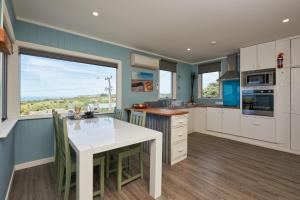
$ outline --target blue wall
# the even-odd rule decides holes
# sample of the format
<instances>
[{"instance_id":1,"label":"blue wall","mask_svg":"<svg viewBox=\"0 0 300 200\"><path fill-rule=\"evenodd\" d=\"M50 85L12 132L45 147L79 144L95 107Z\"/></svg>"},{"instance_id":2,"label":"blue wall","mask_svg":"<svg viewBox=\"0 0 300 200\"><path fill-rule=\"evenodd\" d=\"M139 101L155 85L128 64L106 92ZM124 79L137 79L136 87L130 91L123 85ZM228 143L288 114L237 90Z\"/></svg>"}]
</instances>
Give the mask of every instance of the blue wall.
<instances>
[{"instance_id":1,"label":"blue wall","mask_svg":"<svg viewBox=\"0 0 300 200\"><path fill-rule=\"evenodd\" d=\"M14 166L14 132L15 130L13 129L7 138L1 139L0 140L0 199L5 199L5 197L8 187L11 176Z\"/></svg>"},{"instance_id":2,"label":"blue wall","mask_svg":"<svg viewBox=\"0 0 300 200\"><path fill-rule=\"evenodd\" d=\"M17 125L15 131L15 139L14 143L15 147L15 164L18 164L35 160L51 157L54 155L54 134L53 125L52 119L33 119L31 120L20 120Z\"/></svg>"}]
</instances>

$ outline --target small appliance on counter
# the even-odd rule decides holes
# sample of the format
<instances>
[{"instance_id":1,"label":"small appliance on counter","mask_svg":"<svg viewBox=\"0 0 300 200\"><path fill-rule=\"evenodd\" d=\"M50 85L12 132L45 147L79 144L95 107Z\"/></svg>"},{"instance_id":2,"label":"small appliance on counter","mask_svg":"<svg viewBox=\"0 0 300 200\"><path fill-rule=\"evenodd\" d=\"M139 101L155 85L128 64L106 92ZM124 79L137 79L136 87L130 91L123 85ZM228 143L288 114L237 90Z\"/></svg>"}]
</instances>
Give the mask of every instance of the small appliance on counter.
<instances>
[{"instance_id":1,"label":"small appliance on counter","mask_svg":"<svg viewBox=\"0 0 300 200\"><path fill-rule=\"evenodd\" d=\"M139 109L144 109L148 108L148 105L146 104L133 104L132 108Z\"/></svg>"},{"instance_id":2,"label":"small appliance on counter","mask_svg":"<svg viewBox=\"0 0 300 200\"><path fill-rule=\"evenodd\" d=\"M90 111L86 111L88 112L85 112L83 118L94 118L94 112Z\"/></svg>"}]
</instances>

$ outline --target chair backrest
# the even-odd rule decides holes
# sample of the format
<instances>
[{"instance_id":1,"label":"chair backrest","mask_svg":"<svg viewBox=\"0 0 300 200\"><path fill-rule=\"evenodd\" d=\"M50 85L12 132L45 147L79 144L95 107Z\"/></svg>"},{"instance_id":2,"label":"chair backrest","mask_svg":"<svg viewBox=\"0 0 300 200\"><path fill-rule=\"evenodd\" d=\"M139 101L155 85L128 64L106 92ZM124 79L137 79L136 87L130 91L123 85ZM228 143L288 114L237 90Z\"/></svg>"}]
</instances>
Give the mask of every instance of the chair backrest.
<instances>
[{"instance_id":1,"label":"chair backrest","mask_svg":"<svg viewBox=\"0 0 300 200\"><path fill-rule=\"evenodd\" d=\"M71 160L70 149L68 136L67 127L67 117L63 117L63 119L59 114L58 119L59 138L60 142L60 152L63 159L62 159L66 166L71 166Z\"/></svg>"},{"instance_id":2,"label":"chair backrest","mask_svg":"<svg viewBox=\"0 0 300 200\"><path fill-rule=\"evenodd\" d=\"M118 108L115 108L114 113L114 117L113 115L114 118L119 120L123 120L123 110Z\"/></svg>"},{"instance_id":3,"label":"chair backrest","mask_svg":"<svg viewBox=\"0 0 300 200\"><path fill-rule=\"evenodd\" d=\"M55 137L55 141L56 153L58 153L59 143L59 138L58 133L59 135L58 130L59 132L58 127L58 114L53 108L52 112L53 120L54 131Z\"/></svg>"},{"instance_id":4,"label":"chair backrest","mask_svg":"<svg viewBox=\"0 0 300 200\"><path fill-rule=\"evenodd\" d=\"M143 112L131 111L130 119L130 123L144 127L145 127L146 119L146 112Z\"/></svg>"}]
</instances>

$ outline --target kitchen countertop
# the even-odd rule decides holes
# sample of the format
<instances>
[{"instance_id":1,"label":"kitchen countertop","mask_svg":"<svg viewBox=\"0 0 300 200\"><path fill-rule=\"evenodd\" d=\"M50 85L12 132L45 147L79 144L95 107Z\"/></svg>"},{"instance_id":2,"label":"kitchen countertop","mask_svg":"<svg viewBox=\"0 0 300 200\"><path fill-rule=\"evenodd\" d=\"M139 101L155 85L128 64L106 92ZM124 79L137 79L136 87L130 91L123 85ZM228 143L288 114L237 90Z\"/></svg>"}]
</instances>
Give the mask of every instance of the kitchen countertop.
<instances>
[{"instance_id":1,"label":"kitchen countertop","mask_svg":"<svg viewBox=\"0 0 300 200\"><path fill-rule=\"evenodd\" d=\"M209 105L199 104L195 107L206 107L221 108L236 109L240 109L240 106L232 106L218 105Z\"/></svg>"},{"instance_id":2,"label":"kitchen countertop","mask_svg":"<svg viewBox=\"0 0 300 200\"><path fill-rule=\"evenodd\" d=\"M188 111L184 111L180 109L176 109L160 108L152 108L140 109L128 108L130 109L125 109L128 110L141 111L145 111L147 113L159 115L165 116L182 115L190 113Z\"/></svg>"}]
</instances>

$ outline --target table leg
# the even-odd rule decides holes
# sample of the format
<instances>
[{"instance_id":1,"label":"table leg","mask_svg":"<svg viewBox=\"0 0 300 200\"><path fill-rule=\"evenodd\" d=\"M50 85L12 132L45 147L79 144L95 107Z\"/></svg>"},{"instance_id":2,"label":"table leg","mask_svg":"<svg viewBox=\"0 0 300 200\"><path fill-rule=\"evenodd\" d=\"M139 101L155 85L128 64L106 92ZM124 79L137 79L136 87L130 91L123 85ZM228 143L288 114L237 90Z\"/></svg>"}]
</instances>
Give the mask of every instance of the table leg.
<instances>
[{"instance_id":1,"label":"table leg","mask_svg":"<svg viewBox=\"0 0 300 200\"><path fill-rule=\"evenodd\" d=\"M162 172L162 134L161 134L154 140L150 141L150 189L149 191L151 196L155 199L161 196Z\"/></svg>"},{"instance_id":2,"label":"table leg","mask_svg":"<svg viewBox=\"0 0 300 200\"><path fill-rule=\"evenodd\" d=\"M93 156L92 151L89 150L85 151L77 152L77 156L76 175L76 199L79 200L92 200L93 198Z\"/></svg>"}]
</instances>

